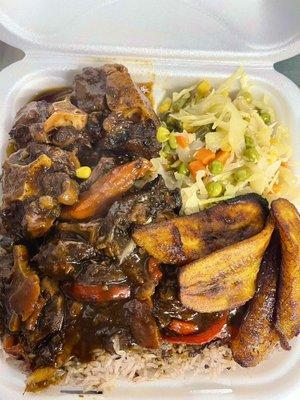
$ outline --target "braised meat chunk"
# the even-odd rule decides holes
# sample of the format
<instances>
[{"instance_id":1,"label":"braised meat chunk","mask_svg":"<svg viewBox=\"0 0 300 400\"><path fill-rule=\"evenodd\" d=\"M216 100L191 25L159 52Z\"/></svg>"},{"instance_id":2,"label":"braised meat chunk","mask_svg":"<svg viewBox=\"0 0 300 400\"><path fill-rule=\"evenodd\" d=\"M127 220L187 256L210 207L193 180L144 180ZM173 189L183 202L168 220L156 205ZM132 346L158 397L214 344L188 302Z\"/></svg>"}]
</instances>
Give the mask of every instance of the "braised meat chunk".
<instances>
[{"instance_id":1,"label":"braised meat chunk","mask_svg":"<svg viewBox=\"0 0 300 400\"><path fill-rule=\"evenodd\" d=\"M38 264L39 269L49 276L56 277L57 279L69 277L82 268L82 263L88 260L96 255L94 248L90 245L84 242L75 240L68 240L52 239L41 246L39 252L34 259Z\"/></svg>"},{"instance_id":2,"label":"braised meat chunk","mask_svg":"<svg viewBox=\"0 0 300 400\"><path fill-rule=\"evenodd\" d=\"M158 142L155 139L155 133L159 124L158 119L151 106L150 102L137 85L132 80L126 68L120 65L116 65L107 69L108 74L107 79L107 91L106 98L108 107L112 113L104 120L103 126L106 132L103 142L104 149L141 155L147 158L153 157L158 154L159 148Z\"/></svg>"},{"instance_id":3,"label":"braised meat chunk","mask_svg":"<svg viewBox=\"0 0 300 400\"><path fill-rule=\"evenodd\" d=\"M89 67L83 69L81 73L75 76L74 81L74 92L72 98L76 105L81 109L88 113L97 112L101 112L105 111L107 107L106 102L106 72L104 68L95 68Z\"/></svg>"},{"instance_id":4,"label":"braised meat chunk","mask_svg":"<svg viewBox=\"0 0 300 400\"><path fill-rule=\"evenodd\" d=\"M3 169L3 201L1 213L2 223L2 230L13 237L22 237L35 238L40 237L50 230L54 222L60 213L60 205L72 205L77 201L79 192L79 187L74 178L76 169L80 164L75 154L52 146L32 142L25 147L14 153L4 162Z\"/></svg>"},{"instance_id":5,"label":"braised meat chunk","mask_svg":"<svg viewBox=\"0 0 300 400\"><path fill-rule=\"evenodd\" d=\"M148 99L136 84L132 80L126 68L121 65L115 64L113 65L105 65L99 69L91 68L85 68L82 73L75 77L75 87L72 101L80 108L90 114L94 113L94 121L90 121L90 129L94 131L94 126L98 127L103 125L102 129L102 133L99 137L101 150L121 154L126 153L130 155L139 156L150 158L158 154L159 149L159 145L155 139L155 135L159 122Z\"/></svg>"},{"instance_id":6,"label":"braised meat chunk","mask_svg":"<svg viewBox=\"0 0 300 400\"><path fill-rule=\"evenodd\" d=\"M34 101L29 103L19 110L16 116L14 124L12 129L10 132L10 137L15 140L19 147L24 147L30 142L34 140L43 135L43 125L46 120L49 116L51 112L50 109L51 104L47 102L42 100L43 101Z\"/></svg>"},{"instance_id":7,"label":"braised meat chunk","mask_svg":"<svg viewBox=\"0 0 300 400\"><path fill-rule=\"evenodd\" d=\"M125 196L120 200L114 202L103 222L101 232L101 238L104 242L109 255L121 259L127 246L133 246L131 234L134 227L147 224L151 221L161 220L171 218L180 208L180 197L177 191L170 192L165 186L161 179L157 179L145 185L143 189L137 190Z\"/></svg>"}]
</instances>

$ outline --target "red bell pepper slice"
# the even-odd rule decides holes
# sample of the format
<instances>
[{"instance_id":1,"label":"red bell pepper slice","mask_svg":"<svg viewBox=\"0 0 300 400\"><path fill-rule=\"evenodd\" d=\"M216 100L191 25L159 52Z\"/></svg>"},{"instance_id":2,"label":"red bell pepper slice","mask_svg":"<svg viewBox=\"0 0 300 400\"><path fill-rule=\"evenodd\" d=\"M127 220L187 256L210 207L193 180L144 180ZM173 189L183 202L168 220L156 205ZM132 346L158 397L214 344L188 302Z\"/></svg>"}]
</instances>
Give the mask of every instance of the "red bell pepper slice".
<instances>
[{"instance_id":1,"label":"red bell pepper slice","mask_svg":"<svg viewBox=\"0 0 300 400\"><path fill-rule=\"evenodd\" d=\"M204 344L209 342L216 338L222 330L226 324L228 320L228 312L212 325L205 331L192 335L175 337L171 337L165 336L163 339L173 344L178 344L199 345Z\"/></svg>"},{"instance_id":2,"label":"red bell pepper slice","mask_svg":"<svg viewBox=\"0 0 300 400\"><path fill-rule=\"evenodd\" d=\"M180 335L190 335L198 331L198 325L193 322L187 321L183 321L178 319L174 319L168 324L167 328Z\"/></svg>"},{"instance_id":3,"label":"red bell pepper slice","mask_svg":"<svg viewBox=\"0 0 300 400\"><path fill-rule=\"evenodd\" d=\"M104 287L99 285L74 284L74 285L66 287L68 293L74 298L78 301L85 301L99 303L115 300L129 298L130 296L130 287L127 285L116 285L108 287Z\"/></svg>"}]
</instances>

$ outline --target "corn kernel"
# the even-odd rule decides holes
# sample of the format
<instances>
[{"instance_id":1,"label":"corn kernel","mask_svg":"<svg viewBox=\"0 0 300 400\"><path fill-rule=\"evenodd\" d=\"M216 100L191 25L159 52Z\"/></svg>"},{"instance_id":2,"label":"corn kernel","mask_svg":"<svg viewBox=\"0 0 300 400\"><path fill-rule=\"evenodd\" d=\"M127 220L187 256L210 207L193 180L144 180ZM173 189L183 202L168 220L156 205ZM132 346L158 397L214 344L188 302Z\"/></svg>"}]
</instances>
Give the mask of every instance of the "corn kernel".
<instances>
[{"instance_id":1,"label":"corn kernel","mask_svg":"<svg viewBox=\"0 0 300 400\"><path fill-rule=\"evenodd\" d=\"M89 178L91 174L92 171L90 167L88 166L82 166L76 170L76 177L84 180Z\"/></svg>"},{"instance_id":2,"label":"corn kernel","mask_svg":"<svg viewBox=\"0 0 300 400\"><path fill-rule=\"evenodd\" d=\"M209 81L205 80L204 80L198 84L197 88L197 92L200 96L205 97L207 96L212 88L212 87Z\"/></svg>"},{"instance_id":3,"label":"corn kernel","mask_svg":"<svg viewBox=\"0 0 300 400\"><path fill-rule=\"evenodd\" d=\"M166 127L162 126L160 126L157 130L156 134L156 138L159 143L162 143L167 142L170 136L170 132Z\"/></svg>"},{"instance_id":4,"label":"corn kernel","mask_svg":"<svg viewBox=\"0 0 300 400\"><path fill-rule=\"evenodd\" d=\"M162 105L160 105L158 110L160 114L164 114L168 112L172 104L172 102L170 98L166 98L161 104Z\"/></svg>"}]
</instances>

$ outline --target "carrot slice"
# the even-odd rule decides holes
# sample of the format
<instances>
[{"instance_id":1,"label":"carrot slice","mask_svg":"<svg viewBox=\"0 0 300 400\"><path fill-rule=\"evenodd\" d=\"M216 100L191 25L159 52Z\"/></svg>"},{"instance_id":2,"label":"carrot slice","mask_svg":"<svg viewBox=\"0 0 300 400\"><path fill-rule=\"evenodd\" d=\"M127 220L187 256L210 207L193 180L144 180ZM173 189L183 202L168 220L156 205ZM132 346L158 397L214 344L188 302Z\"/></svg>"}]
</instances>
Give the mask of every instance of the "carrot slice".
<instances>
[{"instance_id":1,"label":"carrot slice","mask_svg":"<svg viewBox=\"0 0 300 400\"><path fill-rule=\"evenodd\" d=\"M116 285L109 287L105 287L98 285L94 285L76 284L72 285L66 284L65 288L68 294L78 301L85 301L99 303L115 300L129 298L130 296L130 286L126 285Z\"/></svg>"},{"instance_id":2,"label":"carrot slice","mask_svg":"<svg viewBox=\"0 0 300 400\"><path fill-rule=\"evenodd\" d=\"M201 161L197 160L193 161L189 164L189 169L194 178L196 177L196 173L200 170L205 170L205 166L204 165Z\"/></svg>"},{"instance_id":3,"label":"carrot slice","mask_svg":"<svg viewBox=\"0 0 300 400\"><path fill-rule=\"evenodd\" d=\"M219 150L216 154L215 159L223 163L224 165L230 156L230 152L228 151Z\"/></svg>"},{"instance_id":4,"label":"carrot slice","mask_svg":"<svg viewBox=\"0 0 300 400\"><path fill-rule=\"evenodd\" d=\"M198 325L193 322L188 321L184 321L177 319L173 319L169 324L167 327L170 331L171 330L180 335L190 335L198 331Z\"/></svg>"},{"instance_id":5,"label":"carrot slice","mask_svg":"<svg viewBox=\"0 0 300 400\"><path fill-rule=\"evenodd\" d=\"M179 136L176 136L176 138L178 145L182 148L186 148L188 146L188 142L185 136L181 135L177 135Z\"/></svg>"},{"instance_id":6,"label":"carrot slice","mask_svg":"<svg viewBox=\"0 0 300 400\"><path fill-rule=\"evenodd\" d=\"M61 218L66 219L72 219L81 220L90 218L96 216L100 216L104 214L109 206L131 188L136 180L144 176L152 166L151 162L148 160L143 158L139 158L131 162L117 167L112 170L106 175L101 177L92 184L88 190L82 192L77 203L72 206L66 206L62 211Z\"/></svg>"},{"instance_id":7,"label":"carrot slice","mask_svg":"<svg viewBox=\"0 0 300 400\"><path fill-rule=\"evenodd\" d=\"M214 160L216 156L215 153L208 149L204 148L197 150L196 153L194 155L194 159L202 162L205 166L209 164L210 162Z\"/></svg>"},{"instance_id":8,"label":"carrot slice","mask_svg":"<svg viewBox=\"0 0 300 400\"><path fill-rule=\"evenodd\" d=\"M171 337L165 336L163 339L173 344L179 344L198 345L207 343L213 340L219 335L223 328L227 324L228 318L228 312L222 318L211 326L205 331L201 332L197 334L177 337Z\"/></svg>"}]
</instances>

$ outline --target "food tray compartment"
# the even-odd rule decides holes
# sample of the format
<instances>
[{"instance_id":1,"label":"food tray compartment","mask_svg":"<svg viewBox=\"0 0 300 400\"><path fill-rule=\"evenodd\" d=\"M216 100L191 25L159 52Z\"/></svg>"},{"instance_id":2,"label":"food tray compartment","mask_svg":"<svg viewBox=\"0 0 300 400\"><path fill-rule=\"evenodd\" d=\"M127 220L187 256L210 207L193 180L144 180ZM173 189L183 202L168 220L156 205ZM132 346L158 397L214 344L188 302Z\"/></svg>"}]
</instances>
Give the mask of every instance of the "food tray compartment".
<instances>
[{"instance_id":1,"label":"food tray compartment","mask_svg":"<svg viewBox=\"0 0 300 400\"><path fill-rule=\"evenodd\" d=\"M209 78L214 84L226 79L237 67L223 64L214 65L208 64L164 61L156 62L137 62L129 60L93 57L76 56L52 59L26 58L3 71L0 83L0 131L1 161L4 156L10 128L17 110L35 95L44 89L71 84L74 74L89 65L97 66L106 62L121 62L127 66L134 80L138 82L154 81L154 97L158 103L166 91L183 88L203 78ZM178 378L135 384L120 383L114 391L98 398L113 399L152 399L156 398L173 399L219 399L224 397L229 400L238 399L285 399L299 389L300 351L300 340L294 339L291 352L278 351L256 368L244 369L237 366L235 371L226 372L216 377L197 376L186 379ZM286 123L291 130L295 159L300 157L300 138L297 134L300 124L300 118L298 107L300 96L298 88L290 81L270 68L244 67L256 86L256 92L269 94L280 121ZM58 398L71 400L79 398L77 394L62 394L59 387L52 387L42 394L23 394L25 377L11 361L7 364L2 356L0 362L0 399L16 400L21 399L50 399ZM88 396L97 398L94 394Z\"/></svg>"}]
</instances>

